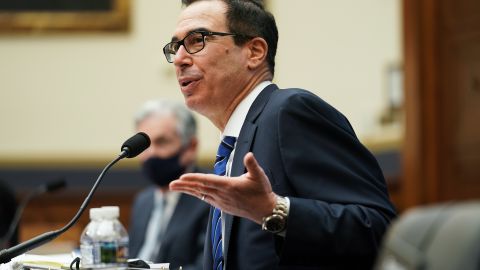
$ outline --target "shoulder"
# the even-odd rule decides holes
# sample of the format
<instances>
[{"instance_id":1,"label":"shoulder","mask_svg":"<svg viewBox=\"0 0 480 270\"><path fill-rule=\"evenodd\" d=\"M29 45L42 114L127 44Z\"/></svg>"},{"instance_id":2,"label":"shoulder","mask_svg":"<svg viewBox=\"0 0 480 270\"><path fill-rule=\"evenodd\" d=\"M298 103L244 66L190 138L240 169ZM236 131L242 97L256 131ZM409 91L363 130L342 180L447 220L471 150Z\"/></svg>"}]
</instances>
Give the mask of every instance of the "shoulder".
<instances>
[{"instance_id":1,"label":"shoulder","mask_svg":"<svg viewBox=\"0 0 480 270\"><path fill-rule=\"evenodd\" d=\"M287 89L278 89L277 91L273 91L267 106L268 110L273 111L278 117L281 123L287 120L312 119L315 121L324 121L335 124L345 130L350 131L352 128L346 117L337 109L311 91L299 88L289 88Z\"/></svg>"},{"instance_id":2,"label":"shoulder","mask_svg":"<svg viewBox=\"0 0 480 270\"><path fill-rule=\"evenodd\" d=\"M275 103L280 103L283 107L298 106L305 107L314 106L311 108L317 110L321 109L325 111L333 111L337 113L341 113L331 105L311 91L299 88L289 88L287 89L280 89L272 93L271 101Z\"/></svg>"},{"instance_id":3,"label":"shoulder","mask_svg":"<svg viewBox=\"0 0 480 270\"><path fill-rule=\"evenodd\" d=\"M8 205L16 204L15 203L15 196L13 191L4 181L0 179L0 198L2 202L2 205L7 203L8 201Z\"/></svg>"},{"instance_id":4,"label":"shoulder","mask_svg":"<svg viewBox=\"0 0 480 270\"><path fill-rule=\"evenodd\" d=\"M134 201L135 203L139 203L144 202L149 200L153 200L155 189L155 188L153 185L142 190L137 194L135 196Z\"/></svg>"}]
</instances>

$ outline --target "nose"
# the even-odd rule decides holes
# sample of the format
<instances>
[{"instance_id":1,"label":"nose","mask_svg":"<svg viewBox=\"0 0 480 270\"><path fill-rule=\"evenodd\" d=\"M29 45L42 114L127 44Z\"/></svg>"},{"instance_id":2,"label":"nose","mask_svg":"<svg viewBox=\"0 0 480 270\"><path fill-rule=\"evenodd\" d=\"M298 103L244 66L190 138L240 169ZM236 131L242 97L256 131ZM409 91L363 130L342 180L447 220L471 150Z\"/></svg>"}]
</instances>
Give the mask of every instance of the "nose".
<instances>
[{"instance_id":1,"label":"nose","mask_svg":"<svg viewBox=\"0 0 480 270\"><path fill-rule=\"evenodd\" d=\"M154 152L154 148L153 146L149 146L148 148L141 153L139 154L139 158L143 161L144 161L151 157L152 155L153 157Z\"/></svg>"},{"instance_id":2,"label":"nose","mask_svg":"<svg viewBox=\"0 0 480 270\"><path fill-rule=\"evenodd\" d=\"M191 54L187 52L184 46L185 45L181 45L175 55L174 58L173 64L176 66L180 66L191 65Z\"/></svg>"}]
</instances>

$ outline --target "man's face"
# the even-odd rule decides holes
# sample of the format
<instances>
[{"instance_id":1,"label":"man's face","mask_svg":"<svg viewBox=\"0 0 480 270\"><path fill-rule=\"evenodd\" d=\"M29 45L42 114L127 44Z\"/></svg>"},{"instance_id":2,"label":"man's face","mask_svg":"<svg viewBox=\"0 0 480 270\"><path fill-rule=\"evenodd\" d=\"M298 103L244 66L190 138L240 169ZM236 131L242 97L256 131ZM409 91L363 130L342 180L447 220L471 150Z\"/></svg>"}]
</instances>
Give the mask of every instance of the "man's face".
<instances>
[{"instance_id":1,"label":"man's face","mask_svg":"<svg viewBox=\"0 0 480 270\"><path fill-rule=\"evenodd\" d=\"M169 158L179 152L182 145L181 139L177 131L176 124L176 119L172 116L164 116L152 115L140 122L137 126L137 130L144 132L151 138L151 145L143 152L139 156L140 160L143 162L149 158L154 156L162 158Z\"/></svg>"},{"instance_id":2,"label":"man's face","mask_svg":"<svg viewBox=\"0 0 480 270\"><path fill-rule=\"evenodd\" d=\"M246 71L246 51L235 45L232 36L207 36L205 40L205 47L199 53L189 54L182 45L176 54L174 62L178 81L187 106L192 109L208 117L220 114L233 103L235 98L245 86L246 80L244 75ZM196 30L203 30L219 32L229 32L225 17L226 5L220 1L200 1L190 5L182 11L173 38L175 40L181 40L189 33Z\"/></svg>"}]
</instances>

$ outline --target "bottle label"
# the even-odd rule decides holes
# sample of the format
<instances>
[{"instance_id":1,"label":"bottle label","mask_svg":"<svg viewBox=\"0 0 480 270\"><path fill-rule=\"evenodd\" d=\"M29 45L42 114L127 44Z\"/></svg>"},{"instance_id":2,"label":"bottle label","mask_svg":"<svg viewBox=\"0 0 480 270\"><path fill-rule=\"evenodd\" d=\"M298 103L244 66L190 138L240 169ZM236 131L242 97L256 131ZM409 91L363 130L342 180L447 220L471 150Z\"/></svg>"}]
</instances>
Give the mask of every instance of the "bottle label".
<instances>
[{"instance_id":1,"label":"bottle label","mask_svg":"<svg viewBox=\"0 0 480 270\"><path fill-rule=\"evenodd\" d=\"M117 251L117 247L115 242L101 242L100 245L100 259L102 263L116 263Z\"/></svg>"},{"instance_id":2,"label":"bottle label","mask_svg":"<svg viewBox=\"0 0 480 270\"><path fill-rule=\"evenodd\" d=\"M128 258L128 246L115 242L110 242L102 241L104 242L100 242L100 263L110 264L113 263L126 263Z\"/></svg>"}]
</instances>

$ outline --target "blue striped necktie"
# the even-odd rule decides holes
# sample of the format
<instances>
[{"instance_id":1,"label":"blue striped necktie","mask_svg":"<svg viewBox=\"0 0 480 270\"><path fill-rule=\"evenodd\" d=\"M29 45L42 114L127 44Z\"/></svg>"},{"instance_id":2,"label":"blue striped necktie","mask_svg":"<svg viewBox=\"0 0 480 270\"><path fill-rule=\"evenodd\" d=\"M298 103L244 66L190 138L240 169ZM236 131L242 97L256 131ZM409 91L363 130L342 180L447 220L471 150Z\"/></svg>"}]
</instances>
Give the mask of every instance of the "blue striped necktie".
<instances>
[{"instance_id":1,"label":"blue striped necktie","mask_svg":"<svg viewBox=\"0 0 480 270\"><path fill-rule=\"evenodd\" d=\"M213 211L211 227L212 254L213 258L213 270L219 270L223 269L223 263L224 259L223 255L222 236L222 228L221 213L220 209L215 207ZM230 155L235 146L236 138L231 136L225 136L222 140L218 150L215 162L214 169L215 174L222 176L226 174L226 165Z\"/></svg>"}]
</instances>

